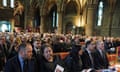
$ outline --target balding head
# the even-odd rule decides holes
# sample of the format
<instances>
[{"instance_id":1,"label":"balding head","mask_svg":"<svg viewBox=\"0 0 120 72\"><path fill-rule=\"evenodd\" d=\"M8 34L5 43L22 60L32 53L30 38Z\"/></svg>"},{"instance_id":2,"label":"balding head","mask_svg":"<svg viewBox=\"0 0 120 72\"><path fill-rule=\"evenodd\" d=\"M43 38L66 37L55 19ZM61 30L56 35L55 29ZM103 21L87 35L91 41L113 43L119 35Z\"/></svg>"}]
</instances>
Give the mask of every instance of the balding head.
<instances>
[{"instance_id":1,"label":"balding head","mask_svg":"<svg viewBox=\"0 0 120 72\"><path fill-rule=\"evenodd\" d=\"M24 43L20 44L18 51L20 56L21 55L22 58L27 59L31 59L32 55L32 45L29 43Z\"/></svg>"}]
</instances>

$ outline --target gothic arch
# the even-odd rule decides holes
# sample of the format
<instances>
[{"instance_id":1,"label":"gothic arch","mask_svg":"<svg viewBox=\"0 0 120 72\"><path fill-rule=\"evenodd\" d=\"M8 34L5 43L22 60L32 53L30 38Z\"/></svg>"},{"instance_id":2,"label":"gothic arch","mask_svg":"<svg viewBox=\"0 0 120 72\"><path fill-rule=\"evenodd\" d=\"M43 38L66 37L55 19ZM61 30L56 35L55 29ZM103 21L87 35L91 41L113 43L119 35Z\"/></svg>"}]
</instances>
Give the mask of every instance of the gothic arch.
<instances>
[{"instance_id":1,"label":"gothic arch","mask_svg":"<svg viewBox=\"0 0 120 72\"><path fill-rule=\"evenodd\" d=\"M54 0L51 1L47 0L45 1L43 1L41 7L41 13L46 15L47 14L50 12L51 8L55 5L57 5L57 2Z\"/></svg>"},{"instance_id":2,"label":"gothic arch","mask_svg":"<svg viewBox=\"0 0 120 72\"><path fill-rule=\"evenodd\" d=\"M73 24L74 26L73 22L67 22L65 26L65 33L68 34L66 33L71 33L73 29Z\"/></svg>"},{"instance_id":3,"label":"gothic arch","mask_svg":"<svg viewBox=\"0 0 120 72\"><path fill-rule=\"evenodd\" d=\"M48 1L43 1L43 2L41 6L41 11L40 11L42 16L43 14L45 18L44 19L44 25L47 30L44 31L47 32L53 32L54 31L53 20L53 11L57 12L57 4L56 0L46 0ZM56 14L55 13L55 15L56 15ZM46 21L47 21L47 22L46 23Z\"/></svg>"},{"instance_id":4,"label":"gothic arch","mask_svg":"<svg viewBox=\"0 0 120 72\"><path fill-rule=\"evenodd\" d=\"M66 3L66 5L64 9L64 14L67 15L77 15L78 13L78 6L76 2L77 1L68 1L70 2Z\"/></svg>"},{"instance_id":5,"label":"gothic arch","mask_svg":"<svg viewBox=\"0 0 120 72\"><path fill-rule=\"evenodd\" d=\"M30 0L30 6L34 8L40 7L40 3L39 0Z\"/></svg>"}]
</instances>

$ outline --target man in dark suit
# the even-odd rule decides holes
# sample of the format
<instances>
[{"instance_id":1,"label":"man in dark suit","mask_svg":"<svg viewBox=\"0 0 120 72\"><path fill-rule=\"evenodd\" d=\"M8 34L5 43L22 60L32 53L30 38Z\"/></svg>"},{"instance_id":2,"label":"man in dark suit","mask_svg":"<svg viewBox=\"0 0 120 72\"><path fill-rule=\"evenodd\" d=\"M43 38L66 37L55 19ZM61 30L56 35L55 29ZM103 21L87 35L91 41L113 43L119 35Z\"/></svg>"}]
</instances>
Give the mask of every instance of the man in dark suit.
<instances>
[{"instance_id":1,"label":"man in dark suit","mask_svg":"<svg viewBox=\"0 0 120 72\"><path fill-rule=\"evenodd\" d=\"M34 41L33 44L33 56L35 56L41 54L41 41L38 39Z\"/></svg>"},{"instance_id":2,"label":"man in dark suit","mask_svg":"<svg viewBox=\"0 0 120 72\"><path fill-rule=\"evenodd\" d=\"M4 53L7 60L9 54L8 50L10 46L10 43L7 41L5 36L2 36L0 39L0 47Z\"/></svg>"},{"instance_id":3,"label":"man in dark suit","mask_svg":"<svg viewBox=\"0 0 120 72\"><path fill-rule=\"evenodd\" d=\"M83 64L83 69L91 69L89 68L94 69L94 59L93 54L92 54L95 49L95 45L94 41L87 41L86 44L86 48L81 57Z\"/></svg>"},{"instance_id":4,"label":"man in dark suit","mask_svg":"<svg viewBox=\"0 0 120 72\"><path fill-rule=\"evenodd\" d=\"M7 53L7 45L5 49L5 44L7 44L5 40L5 38L6 37L2 36L0 38L0 71L2 71L4 67L7 55L8 51Z\"/></svg>"},{"instance_id":5,"label":"man in dark suit","mask_svg":"<svg viewBox=\"0 0 120 72\"><path fill-rule=\"evenodd\" d=\"M36 65L35 59L32 59L32 47L30 43L24 43L20 45L18 51L18 55L8 60L5 66L5 68L4 72L37 72L37 67L35 67ZM28 71L23 71L26 70Z\"/></svg>"},{"instance_id":6,"label":"man in dark suit","mask_svg":"<svg viewBox=\"0 0 120 72\"><path fill-rule=\"evenodd\" d=\"M36 60L38 66L38 68L40 64L41 52L41 40L40 39L36 39L33 43L33 56Z\"/></svg>"},{"instance_id":7,"label":"man in dark suit","mask_svg":"<svg viewBox=\"0 0 120 72\"><path fill-rule=\"evenodd\" d=\"M96 42L96 50L94 56L95 54L95 59L94 57L95 61L94 59L95 63L95 68L98 69L107 69L109 65L109 62L104 48L104 43L101 39L101 42L100 40Z\"/></svg>"},{"instance_id":8,"label":"man in dark suit","mask_svg":"<svg viewBox=\"0 0 120 72\"><path fill-rule=\"evenodd\" d=\"M5 59L5 56L4 52L1 47L0 48L0 71L2 71L4 67L6 57Z\"/></svg>"}]
</instances>

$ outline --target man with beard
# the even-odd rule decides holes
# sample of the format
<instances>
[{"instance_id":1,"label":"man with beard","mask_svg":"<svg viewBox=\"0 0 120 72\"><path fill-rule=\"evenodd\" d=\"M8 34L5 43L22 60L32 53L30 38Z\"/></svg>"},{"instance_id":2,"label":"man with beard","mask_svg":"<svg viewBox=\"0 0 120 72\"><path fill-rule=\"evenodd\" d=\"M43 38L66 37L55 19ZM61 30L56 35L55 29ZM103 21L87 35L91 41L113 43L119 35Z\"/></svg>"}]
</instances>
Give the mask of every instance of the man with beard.
<instances>
[{"instance_id":1,"label":"man with beard","mask_svg":"<svg viewBox=\"0 0 120 72\"><path fill-rule=\"evenodd\" d=\"M37 72L38 71L36 65L35 59L32 58L32 47L30 43L24 43L20 45L18 51L18 55L17 55L14 57L8 60L5 66L5 68L4 72Z\"/></svg>"}]
</instances>

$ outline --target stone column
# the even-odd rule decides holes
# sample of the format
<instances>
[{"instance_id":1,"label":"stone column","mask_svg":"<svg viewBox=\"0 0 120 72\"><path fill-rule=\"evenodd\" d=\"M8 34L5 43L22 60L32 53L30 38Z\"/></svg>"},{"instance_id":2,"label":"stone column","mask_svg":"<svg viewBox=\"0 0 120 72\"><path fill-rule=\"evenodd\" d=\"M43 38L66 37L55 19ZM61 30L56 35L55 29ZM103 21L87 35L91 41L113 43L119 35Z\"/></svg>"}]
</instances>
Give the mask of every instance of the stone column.
<instances>
[{"instance_id":1,"label":"stone column","mask_svg":"<svg viewBox=\"0 0 120 72\"><path fill-rule=\"evenodd\" d=\"M28 10L27 3L28 5L28 0L25 0L24 3L24 30L26 30L27 26L28 22L27 24L28 20Z\"/></svg>"},{"instance_id":2,"label":"stone column","mask_svg":"<svg viewBox=\"0 0 120 72\"><path fill-rule=\"evenodd\" d=\"M0 0L0 8L2 8L2 0Z\"/></svg>"},{"instance_id":3,"label":"stone column","mask_svg":"<svg viewBox=\"0 0 120 72\"><path fill-rule=\"evenodd\" d=\"M87 13L87 24L85 26L85 34L88 36L92 36L93 34L94 27L96 19L95 21L96 18L97 6L98 1L96 0L88 0Z\"/></svg>"},{"instance_id":4,"label":"stone column","mask_svg":"<svg viewBox=\"0 0 120 72\"><path fill-rule=\"evenodd\" d=\"M44 28L45 30L45 24L44 20L45 16L45 8L41 8L40 11L40 18L41 16L40 21L40 33L44 33L45 32Z\"/></svg>"},{"instance_id":5,"label":"stone column","mask_svg":"<svg viewBox=\"0 0 120 72\"><path fill-rule=\"evenodd\" d=\"M59 11L57 13L58 18L57 16L58 20L57 18L58 22L57 33L60 34L62 33L62 13L63 12Z\"/></svg>"},{"instance_id":6,"label":"stone column","mask_svg":"<svg viewBox=\"0 0 120 72\"><path fill-rule=\"evenodd\" d=\"M14 28L15 20L13 19L8 20L10 21L11 25L11 32L13 32Z\"/></svg>"},{"instance_id":7,"label":"stone column","mask_svg":"<svg viewBox=\"0 0 120 72\"><path fill-rule=\"evenodd\" d=\"M40 22L41 20L40 27L40 33L44 33L44 27L45 29L44 25L45 27L44 22L44 15L41 15L41 16L40 20L41 18Z\"/></svg>"},{"instance_id":8,"label":"stone column","mask_svg":"<svg viewBox=\"0 0 120 72\"><path fill-rule=\"evenodd\" d=\"M112 34L112 30L113 20L113 16L115 11L116 5L116 0L108 0L109 13L109 29L108 36L110 36L111 38Z\"/></svg>"}]
</instances>

